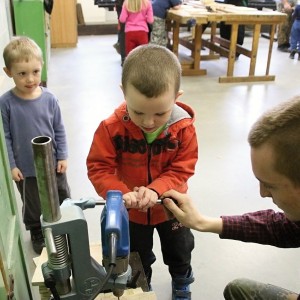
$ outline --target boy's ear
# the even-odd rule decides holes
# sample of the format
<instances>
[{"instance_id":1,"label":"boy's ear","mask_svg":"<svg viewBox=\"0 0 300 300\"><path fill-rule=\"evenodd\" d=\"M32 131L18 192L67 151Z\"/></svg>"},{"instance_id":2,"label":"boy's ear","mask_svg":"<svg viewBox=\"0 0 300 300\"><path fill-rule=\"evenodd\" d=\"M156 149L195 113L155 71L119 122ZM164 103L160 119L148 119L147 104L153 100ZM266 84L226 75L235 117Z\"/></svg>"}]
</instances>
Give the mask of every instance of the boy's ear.
<instances>
[{"instance_id":1,"label":"boy's ear","mask_svg":"<svg viewBox=\"0 0 300 300\"><path fill-rule=\"evenodd\" d=\"M3 69L7 76L11 78L12 76L11 72L10 71L7 67L3 67Z\"/></svg>"},{"instance_id":2,"label":"boy's ear","mask_svg":"<svg viewBox=\"0 0 300 300\"><path fill-rule=\"evenodd\" d=\"M125 95L124 89L122 84L120 84L120 87L123 93L123 95L126 102Z\"/></svg>"},{"instance_id":3,"label":"boy's ear","mask_svg":"<svg viewBox=\"0 0 300 300\"><path fill-rule=\"evenodd\" d=\"M177 94L176 93L175 102L183 95L183 92L184 94L183 90L179 90Z\"/></svg>"}]
</instances>

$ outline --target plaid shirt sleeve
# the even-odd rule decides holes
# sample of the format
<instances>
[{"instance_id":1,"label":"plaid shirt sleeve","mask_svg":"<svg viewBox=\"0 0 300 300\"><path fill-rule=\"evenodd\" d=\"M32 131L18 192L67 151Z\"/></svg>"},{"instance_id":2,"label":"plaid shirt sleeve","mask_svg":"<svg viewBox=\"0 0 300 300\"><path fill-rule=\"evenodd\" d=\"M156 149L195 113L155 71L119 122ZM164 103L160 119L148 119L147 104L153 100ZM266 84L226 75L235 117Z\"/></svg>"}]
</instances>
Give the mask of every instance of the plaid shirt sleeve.
<instances>
[{"instance_id":1,"label":"plaid shirt sleeve","mask_svg":"<svg viewBox=\"0 0 300 300\"><path fill-rule=\"evenodd\" d=\"M222 239L230 239L248 242L270 245L282 248L293 248L300 247L300 222L292 222L286 218L284 214L280 212L275 212L272 210L264 210L237 216L221 216L223 223L223 230L219 237Z\"/></svg>"}]
</instances>

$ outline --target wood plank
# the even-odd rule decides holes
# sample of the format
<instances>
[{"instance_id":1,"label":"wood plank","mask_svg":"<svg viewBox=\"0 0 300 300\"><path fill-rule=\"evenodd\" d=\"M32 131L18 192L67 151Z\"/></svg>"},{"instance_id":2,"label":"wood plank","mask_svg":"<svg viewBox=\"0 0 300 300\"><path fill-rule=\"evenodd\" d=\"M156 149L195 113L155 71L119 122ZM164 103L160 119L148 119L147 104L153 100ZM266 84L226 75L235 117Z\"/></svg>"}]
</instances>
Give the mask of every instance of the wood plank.
<instances>
[{"instance_id":1,"label":"wood plank","mask_svg":"<svg viewBox=\"0 0 300 300\"><path fill-rule=\"evenodd\" d=\"M231 38L229 51L228 60L227 72L227 76L233 76L235 59L236 59L236 51L235 51L237 40L238 30L238 26L237 24L233 24L231 28Z\"/></svg>"},{"instance_id":2,"label":"wood plank","mask_svg":"<svg viewBox=\"0 0 300 300\"><path fill-rule=\"evenodd\" d=\"M138 289L131 289L125 290L123 295L118 299L123 300L156 300L157 298L154 292L153 291L149 292L142 292L144 291L140 288L136 288ZM97 300L116 300L116 296L115 296L111 293L108 293L104 294L100 294L94 299Z\"/></svg>"},{"instance_id":3,"label":"wood plank","mask_svg":"<svg viewBox=\"0 0 300 300\"><path fill-rule=\"evenodd\" d=\"M261 28L261 24L256 24L254 28L254 30L252 42L251 57L249 71L249 76L254 76L255 74L256 61L257 57L258 47L259 39Z\"/></svg>"},{"instance_id":4,"label":"wood plank","mask_svg":"<svg viewBox=\"0 0 300 300\"><path fill-rule=\"evenodd\" d=\"M230 83L247 82L252 82L269 81L273 81L275 80L275 76L267 75L269 76L261 76L255 75L257 76L236 76L232 77L224 76L219 77L219 83Z\"/></svg>"},{"instance_id":5,"label":"wood plank","mask_svg":"<svg viewBox=\"0 0 300 300\"><path fill-rule=\"evenodd\" d=\"M266 75L269 75L270 66L272 53L274 38L277 25L276 26L275 24L271 26L270 34L269 35L269 41L270 39L269 43L268 56L266 70Z\"/></svg>"}]
</instances>

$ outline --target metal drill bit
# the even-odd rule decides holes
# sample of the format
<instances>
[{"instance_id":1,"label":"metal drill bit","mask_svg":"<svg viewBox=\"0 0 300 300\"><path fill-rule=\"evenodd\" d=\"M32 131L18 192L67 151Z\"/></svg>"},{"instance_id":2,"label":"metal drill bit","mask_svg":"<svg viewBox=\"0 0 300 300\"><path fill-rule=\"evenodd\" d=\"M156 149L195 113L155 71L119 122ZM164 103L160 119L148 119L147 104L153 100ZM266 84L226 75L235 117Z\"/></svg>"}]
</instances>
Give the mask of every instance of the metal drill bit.
<instances>
[{"instance_id":1,"label":"metal drill bit","mask_svg":"<svg viewBox=\"0 0 300 300\"><path fill-rule=\"evenodd\" d=\"M106 199L105 201L102 197L102 199L99 199L95 200L95 204L98 205L105 205L106 203ZM163 203L162 199L158 199L156 203L159 204L163 204Z\"/></svg>"}]
</instances>

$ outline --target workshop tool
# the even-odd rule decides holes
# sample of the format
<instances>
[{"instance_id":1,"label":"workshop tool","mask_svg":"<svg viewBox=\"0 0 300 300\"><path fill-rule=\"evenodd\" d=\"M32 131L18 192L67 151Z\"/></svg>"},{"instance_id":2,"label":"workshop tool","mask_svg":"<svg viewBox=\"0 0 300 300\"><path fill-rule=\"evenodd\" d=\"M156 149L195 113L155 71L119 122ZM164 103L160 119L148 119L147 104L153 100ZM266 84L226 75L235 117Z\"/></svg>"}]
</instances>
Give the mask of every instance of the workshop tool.
<instances>
[{"instance_id":1,"label":"workshop tool","mask_svg":"<svg viewBox=\"0 0 300 300\"><path fill-rule=\"evenodd\" d=\"M129 220L128 213L123 202L122 193L118 191L107 191L106 203L101 215L101 235L103 258L103 264L107 272L107 277L115 279L114 283L113 294L118 297L122 296L124 292L123 282L127 283L128 279L127 272L129 264L129 255L130 251L129 246L130 242L129 237ZM120 283L121 290L117 288L117 283Z\"/></svg>"},{"instance_id":2,"label":"workshop tool","mask_svg":"<svg viewBox=\"0 0 300 300\"><path fill-rule=\"evenodd\" d=\"M90 254L87 224L82 209L93 207L97 204L93 199L78 201L66 200L59 207L58 193L54 165L52 141L50 137L41 136L32 139L33 154L42 212L41 219L42 228L45 239L48 257L48 261L41 266L46 286L50 289L54 299L83 300L95 299L101 291L111 290L116 297L120 297L131 277L131 268L128 262L130 250L129 243L128 214L122 199L122 193L118 191L108 191L106 203L101 215L101 231L103 251L103 266L93 259Z\"/></svg>"}]
</instances>

